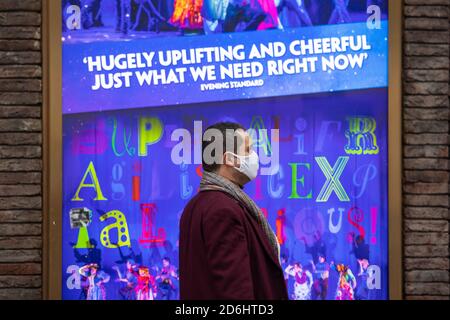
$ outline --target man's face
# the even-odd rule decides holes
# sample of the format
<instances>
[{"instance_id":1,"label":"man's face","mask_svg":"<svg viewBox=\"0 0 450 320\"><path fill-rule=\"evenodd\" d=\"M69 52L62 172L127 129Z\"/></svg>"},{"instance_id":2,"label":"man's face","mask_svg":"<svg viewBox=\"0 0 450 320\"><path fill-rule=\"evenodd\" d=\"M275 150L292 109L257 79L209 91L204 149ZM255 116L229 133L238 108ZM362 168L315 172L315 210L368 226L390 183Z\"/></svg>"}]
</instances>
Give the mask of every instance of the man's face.
<instances>
[{"instance_id":1,"label":"man's face","mask_svg":"<svg viewBox=\"0 0 450 320\"><path fill-rule=\"evenodd\" d=\"M319 257L319 262L322 263L325 261L325 258L322 256Z\"/></svg>"},{"instance_id":2,"label":"man's face","mask_svg":"<svg viewBox=\"0 0 450 320\"><path fill-rule=\"evenodd\" d=\"M164 259L163 261L163 265L164 267L168 267L170 265L169 261L168 261Z\"/></svg>"},{"instance_id":3,"label":"man's face","mask_svg":"<svg viewBox=\"0 0 450 320\"><path fill-rule=\"evenodd\" d=\"M238 138L235 140L236 146L236 155L241 156L249 156L253 150L253 143L250 136L246 131L240 129L235 131L235 136ZM230 173L234 178L235 180L239 182L243 185L251 180L244 174L233 169ZM239 168L241 164L239 159L229 154L227 154L229 161L225 162L230 166Z\"/></svg>"}]
</instances>

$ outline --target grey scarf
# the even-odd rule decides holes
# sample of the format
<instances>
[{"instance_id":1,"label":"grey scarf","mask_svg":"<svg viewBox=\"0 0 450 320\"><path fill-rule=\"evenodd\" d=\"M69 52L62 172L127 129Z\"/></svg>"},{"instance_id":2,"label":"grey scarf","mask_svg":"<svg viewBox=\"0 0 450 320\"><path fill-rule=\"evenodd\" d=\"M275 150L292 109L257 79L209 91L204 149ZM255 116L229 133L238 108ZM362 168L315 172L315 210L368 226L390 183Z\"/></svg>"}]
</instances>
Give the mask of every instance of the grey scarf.
<instances>
[{"instance_id":1,"label":"grey scarf","mask_svg":"<svg viewBox=\"0 0 450 320\"><path fill-rule=\"evenodd\" d=\"M203 171L203 176L200 185L200 191L218 190L227 193L240 203L244 205L261 227L266 235L278 261L279 261L279 254L280 248L276 237L267 220L260 209L250 197L236 185L230 181L212 172Z\"/></svg>"}]
</instances>

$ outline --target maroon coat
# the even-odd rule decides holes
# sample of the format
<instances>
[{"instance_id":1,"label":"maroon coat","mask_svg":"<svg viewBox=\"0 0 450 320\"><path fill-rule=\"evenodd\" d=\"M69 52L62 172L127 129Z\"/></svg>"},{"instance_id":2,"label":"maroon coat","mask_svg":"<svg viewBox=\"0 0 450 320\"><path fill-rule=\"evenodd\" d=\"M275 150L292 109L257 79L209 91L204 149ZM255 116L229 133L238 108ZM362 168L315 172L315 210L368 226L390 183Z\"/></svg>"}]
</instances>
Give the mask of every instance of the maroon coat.
<instances>
[{"instance_id":1,"label":"maroon coat","mask_svg":"<svg viewBox=\"0 0 450 320\"><path fill-rule=\"evenodd\" d=\"M187 205L182 215L180 223L179 258L180 290L180 299L185 300L222 300L226 299L235 300L287 300L288 296L283 272L264 232L255 219L247 212L245 208L229 195L219 191L203 191L196 195Z\"/></svg>"}]
</instances>

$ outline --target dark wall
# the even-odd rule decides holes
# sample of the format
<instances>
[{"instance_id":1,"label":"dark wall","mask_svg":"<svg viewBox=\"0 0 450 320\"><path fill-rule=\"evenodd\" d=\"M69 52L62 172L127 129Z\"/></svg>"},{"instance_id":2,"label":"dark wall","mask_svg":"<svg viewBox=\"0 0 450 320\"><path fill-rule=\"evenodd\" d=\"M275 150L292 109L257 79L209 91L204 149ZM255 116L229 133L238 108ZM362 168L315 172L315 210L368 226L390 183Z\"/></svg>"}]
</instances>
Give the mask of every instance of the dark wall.
<instances>
[{"instance_id":1,"label":"dark wall","mask_svg":"<svg viewBox=\"0 0 450 320\"><path fill-rule=\"evenodd\" d=\"M405 0L404 15L404 72L403 76L404 102L403 114L404 136L403 184L404 224L404 272L405 280L404 289L405 297L409 299L426 299L449 298L449 133L449 14L450 0Z\"/></svg>"},{"instance_id":2,"label":"dark wall","mask_svg":"<svg viewBox=\"0 0 450 320\"><path fill-rule=\"evenodd\" d=\"M41 298L42 279L41 275L42 247L41 227L42 215L42 166L41 105L42 101L41 35L41 0L0 0L0 7L0 298L35 299Z\"/></svg>"},{"instance_id":3,"label":"dark wall","mask_svg":"<svg viewBox=\"0 0 450 320\"><path fill-rule=\"evenodd\" d=\"M450 0L405 0L404 15L404 123L404 173L403 199L404 207L404 287L405 299L449 299L449 278L449 99L449 16ZM0 299L38 299L42 297L41 263L42 259L42 118L41 15L41 0L0 0Z\"/></svg>"}]
</instances>

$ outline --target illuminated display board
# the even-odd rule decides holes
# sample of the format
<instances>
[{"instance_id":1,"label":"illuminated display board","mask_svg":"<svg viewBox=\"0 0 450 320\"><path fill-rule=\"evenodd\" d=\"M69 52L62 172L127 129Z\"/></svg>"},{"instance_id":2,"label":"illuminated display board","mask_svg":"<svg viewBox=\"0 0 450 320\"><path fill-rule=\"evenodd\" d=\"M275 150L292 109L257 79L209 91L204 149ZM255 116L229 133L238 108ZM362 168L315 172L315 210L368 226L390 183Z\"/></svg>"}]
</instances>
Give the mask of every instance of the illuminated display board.
<instances>
[{"instance_id":1,"label":"illuminated display board","mask_svg":"<svg viewBox=\"0 0 450 320\"><path fill-rule=\"evenodd\" d=\"M179 218L184 207L197 191L202 173L201 164L196 156L202 131L212 124L222 121L238 122L261 133L255 145L259 154L279 161L270 174L261 175L246 187L246 191L263 210L279 239L284 270L297 262L303 265L303 273L296 275L285 272L291 299L384 299L388 299L388 24L387 1L335 1L267 0L234 1L192 0L161 1L62 0L63 20L63 261L62 298L67 299L178 299L178 242ZM178 129L187 129L193 137L191 156L175 162L173 156L179 142L172 134ZM319 279L330 266L327 283ZM127 261L136 266L133 272L127 271ZM279 129L279 138L271 136L272 129ZM346 267L346 273L336 270L340 264ZM347 280L352 289L345 288L342 279ZM307 276L306 286L302 284L302 276Z\"/></svg>"}]
</instances>

